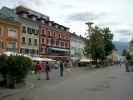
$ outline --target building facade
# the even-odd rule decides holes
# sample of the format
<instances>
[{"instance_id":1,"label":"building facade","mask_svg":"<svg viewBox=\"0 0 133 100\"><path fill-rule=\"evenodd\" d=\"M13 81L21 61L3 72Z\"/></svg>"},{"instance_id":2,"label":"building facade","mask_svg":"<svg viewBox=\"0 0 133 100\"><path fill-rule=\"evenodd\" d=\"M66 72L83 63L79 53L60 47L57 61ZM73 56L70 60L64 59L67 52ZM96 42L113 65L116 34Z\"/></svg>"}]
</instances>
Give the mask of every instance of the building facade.
<instances>
[{"instance_id":1,"label":"building facade","mask_svg":"<svg viewBox=\"0 0 133 100\"><path fill-rule=\"evenodd\" d=\"M71 33L71 34L70 38L71 36L70 41L70 50L71 54L70 52L71 59L73 62L74 63L75 63L81 59L82 58L84 58L84 54L83 53L85 45L85 39L83 37L79 36L74 33Z\"/></svg>"},{"instance_id":2,"label":"building facade","mask_svg":"<svg viewBox=\"0 0 133 100\"><path fill-rule=\"evenodd\" d=\"M17 22L10 19L6 18L6 16L1 16L0 14L0 52L9 51L15 52L19 52L20 48L20 37L19 39L20 35L21 29L21 24Z\"/></svg>"},{"instance_id":3,"label":"building facade","mask_svg":"<svg viewBox=\"0 0 133 100\"><path fill-rule=\"evenodd\" d=\"M32 56L39 55L39 42L40 28L41 22L40 22L43 17L45 17L45 19L49 19L50 18L46 16L41 14L29 9L25 8L21 6L20 6L16 8L15 11L18 16L17 19L22 25L22 31L20 36L21 46L20 53L28 54Z\"/></svg>"},{"instance_id":4,"label":"building facade","mask_svg":"<svg viewBox=\"0 0 133 100\"><path fill-rule=\"evenodd\" d=\"M59 59L66 61L70 60L70 35L69 28L63 26L56 23L52 21L45 21L43 25L41 27L40 42L40 55L54 59L58 60Z\"/></svg>"},{"instance_id":5,"label":"building facade","mask_svg":"<svg viewBox=\"0 0 133 100\"><path fill-rule=\"evenodd\" d=\"M42 57L48 57L54 59L66 60L70 60L70 35L69 28L54 22L55 21L50 21L50 17L40 13L39 13L30 9L26 8L22 6L19 6L14 9L6 8L8 7L3 7L0 11L0 13L2 13L13 19L18 22L21 23L21 29L19 40L20 44L19 48L20 46L19 52L24 54L28 54L32 56L39 55Z\"/></svg>"},{"instance_id":6,"label":"building facade","mask_svg":"<svg viewBox=\"0 0 133 100\"><path fill-rule=\"evenodd\" d=\"M127 50L132 57L133 55L133 38L128 44L128 49Z\"/></svg>"}]
</instances>

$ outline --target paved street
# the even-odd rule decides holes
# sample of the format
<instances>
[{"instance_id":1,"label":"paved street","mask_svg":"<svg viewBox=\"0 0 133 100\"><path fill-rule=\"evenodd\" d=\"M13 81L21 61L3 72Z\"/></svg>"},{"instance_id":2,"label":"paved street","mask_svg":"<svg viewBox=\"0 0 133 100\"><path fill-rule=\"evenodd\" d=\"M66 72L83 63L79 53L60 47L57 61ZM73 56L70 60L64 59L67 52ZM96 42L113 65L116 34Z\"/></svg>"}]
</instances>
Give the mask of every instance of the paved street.
<instances>
[{"instance_id":1,"label":"paved street","mask_svg":"<svg viewBox=\"0 0 133 100\"><path fill-rule=\"evenodd\" d=\"M31 89L15 95L14 96L10 96L6 98L3 98L3 100L133 100L133 72L128 72L130 73L125 72L124 67L123 65L120 69L120 66L111 66L113 67L104 68L93 70L89 70L82 68L81 70L77 69L76 70L78 71L68 72L70 73L65 73L65 77L64 78L60 78L56 72L57 71L54 72L56 77L51 77L53 78L49 81L42 80L38 81L35 88Z\"/></svg>"}]
</instances>

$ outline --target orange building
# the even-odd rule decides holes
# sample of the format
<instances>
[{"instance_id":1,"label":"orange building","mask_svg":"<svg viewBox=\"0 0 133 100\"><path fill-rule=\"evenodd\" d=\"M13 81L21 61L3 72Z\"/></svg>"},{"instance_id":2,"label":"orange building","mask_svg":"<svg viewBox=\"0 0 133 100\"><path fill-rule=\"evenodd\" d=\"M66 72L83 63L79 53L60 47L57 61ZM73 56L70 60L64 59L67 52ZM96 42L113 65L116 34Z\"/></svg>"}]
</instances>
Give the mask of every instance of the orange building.
<instances>
[{"instance_id":1,"label":"orange building","mask_svg":"<svg viewBox=\"0 0 133 100\"><path fill-rule=\"evenodd\" d=\"M7 51L19 52L20 48L20 36L21 28L21 24L15 21L11 18L2 18L0 15L0 52Z\"/></svg>"}]
</instances>

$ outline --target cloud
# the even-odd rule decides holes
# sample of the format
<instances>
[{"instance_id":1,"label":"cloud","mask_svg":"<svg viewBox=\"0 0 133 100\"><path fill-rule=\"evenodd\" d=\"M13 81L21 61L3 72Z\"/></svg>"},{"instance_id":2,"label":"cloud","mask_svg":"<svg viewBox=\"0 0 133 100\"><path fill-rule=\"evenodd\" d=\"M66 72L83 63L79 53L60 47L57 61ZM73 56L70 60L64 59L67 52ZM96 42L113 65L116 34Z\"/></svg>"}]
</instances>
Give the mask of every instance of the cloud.
<instances>
[{"instance_id":1,"label":"cloud","mask_svg":"<svg viewBox=\"0 0 133 100\"><path fill-rule=\"evenodd\" d=\"M80 22L92 20L97 20L107 15L105 14L107 13L102 13L96 14L92 12L78 12L76 13L75 13L68 15L66 19L72 21L80 21Z\"/></svg>"},{"instance_id":2,"label":"cloud","mask_svg":"<svg viewBox=\"0 0 133 100\"><path fill-rule=\"evenodd\" d=\"M100 22L99 21L98 26L105 27L111 27L109 26L113 27L111 26L116 26L120 24L120 23L115 22L111 21L108 21L104 22Z\"/></svg>"},{"instance_id":3,"label":"cloud","mask_svg":"<svg viewBox=\"0 0 133 100\"><path fill-rule=\"evenodd\" d=\"M120 30L116 30L115 32L121 35L127 36L128 34L128 36L133 35L133 29L118 29Z\"/></svg>"},{"instance_id":4,"label":"cloud","mask_svg":"<svg viewBox=\"0 0 133 100\"><path fill-rule=\"evenodd\" d=\"M74 6L69 4L63 4L65 5L61 5L61 8L65 9L69 9L74 8Z\"/></svg>"}]
</instances>

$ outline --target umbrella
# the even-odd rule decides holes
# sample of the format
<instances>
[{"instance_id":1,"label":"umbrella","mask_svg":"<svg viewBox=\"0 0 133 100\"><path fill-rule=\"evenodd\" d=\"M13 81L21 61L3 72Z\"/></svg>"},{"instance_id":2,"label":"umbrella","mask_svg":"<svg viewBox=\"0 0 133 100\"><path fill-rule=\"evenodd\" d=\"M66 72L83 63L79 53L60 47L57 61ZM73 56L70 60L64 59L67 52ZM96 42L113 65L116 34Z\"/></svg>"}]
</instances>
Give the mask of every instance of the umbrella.
<instances>
[{"instance_id":1,"label":"umbrella","mask_svg":"<svg viewBox=\"0 0 133 100\"><path fill-rule=\"evenodd\" d=\"M15 56L22 56L27 57L31 59L31 56L24 54L18 53L7 51L2 53L3 54L4 54L8 56L12 56L10 55Z\"/></svg>"},{"instance_id":2,"label":"umbrella","mask_svg":"<svg viewBox=\"0 0 133 100\"><path fill-rule=\"evenodd\" d=\"M32 60L35 61L48 61L46 62L51 61L57 61L52 59L46 58L34 57L32 57Z\"/></svg>"},{"instance_id":3,"label":"umbrella","mask_svg":"<svg viewBox=\"0 0 133 100\"><path fill-rule=\"evenodd\" d=\"M80 62L91 62L93 60L89 59L81 59Z\"/></svg>"}]
</instances>

